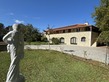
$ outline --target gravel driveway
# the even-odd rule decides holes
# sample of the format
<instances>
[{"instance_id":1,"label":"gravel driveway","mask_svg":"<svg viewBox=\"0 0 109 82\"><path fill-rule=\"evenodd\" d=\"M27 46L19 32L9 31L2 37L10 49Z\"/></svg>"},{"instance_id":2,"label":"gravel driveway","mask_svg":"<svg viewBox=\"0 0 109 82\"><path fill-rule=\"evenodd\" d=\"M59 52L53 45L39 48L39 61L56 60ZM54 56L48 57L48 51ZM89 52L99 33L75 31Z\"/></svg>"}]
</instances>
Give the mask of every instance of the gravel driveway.
<instances>
[{"instance_id":1,"label":"gravel driveway","mask_svg":"<svg viewBox=\"0 0 109 82\"><path fill-rule=\"evenodd\" d=\"M66 53L73 55L74 55L88 59L90 59L101 62L106 63L108 64L109 60L109 56L108 58L109 54L109 49L107 50L108 54L106 56L106 47L85 47L79 46L65 45L49 45L51 46L47 45L25 45L25 49L49 49L50 48L52 50L56 50L61 52Z\"/></svg>"}]
</instances>

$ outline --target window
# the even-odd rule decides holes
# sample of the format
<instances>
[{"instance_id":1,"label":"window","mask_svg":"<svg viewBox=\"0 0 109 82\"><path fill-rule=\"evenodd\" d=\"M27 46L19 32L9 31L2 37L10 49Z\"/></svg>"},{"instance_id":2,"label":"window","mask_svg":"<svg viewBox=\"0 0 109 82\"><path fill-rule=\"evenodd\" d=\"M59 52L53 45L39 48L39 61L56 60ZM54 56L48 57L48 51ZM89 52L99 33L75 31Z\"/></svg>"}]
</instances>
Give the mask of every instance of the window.
<instances>
[{"instance_id":1,"label":"window","mask_svg":"<svg viewBox=\"0 0 109 82\"><path fill-rule=\"evenodd\" d=\"M87 27L86 26L85 31L90 31L90 29L91 28Z\"/></svg>"},{"instance_id":2,"label":"window","mask_svg":"<svg viewBox=\"0 0 109 82\"><path fill-rule=\"evenodd\" d=\"M77 38L76 37L72 37L70 40L70 43L73 44L77 44Z\"/></svg>"},{"instance_id":3,"label":"window","mask_svg":"<svg viewBox=\"0 0 109 82\"><path fill-rule=\"evenodd\" d=\"M80 32L80 28L76 28L76 32Z\"/></svg>"},{"instance_id":4,"label":"window","mask_svg":"<svg viewBox=\"0 0 109 82\"><path fill-rule=\"evenodd\" d=\"M64 43L64 38L62 36L60 39L60 43Z\"/></svg>"},{"instance_id":5,"label":"window","mask_svg":"<svg viewBox=\"0 0 109 82\"><path fill-rule=\"evenodd\" d=\"M65 33L68 33L68 30L66 28Z\"/></svg>"},{"instance_id":6,"label":"window","mask_svg":"<svg viewBox=\"0 0 109 82\"><path fill-rule=\"evenodd\" d=\"M71 29L68 29L68 32L71 32Z\"/></svg>"},{"instance_id":7,"label":"window","mask_svg":"<svg viewBox=\"0 0 109 82\"><path fill-rule=\"evenodd\" d=\"M63 33L65 33L65 30L63 30Z\"/></svg>"},{"instance_id":8,"label":"window","mask_svg":"<svg viewBox=\"0 0 109 82\"><path fill-rule=\"evenodd\" d=\"M82 37L81 40L81 42L85 42L86 41L86 37Z\"/></svg>"}]
</instances>

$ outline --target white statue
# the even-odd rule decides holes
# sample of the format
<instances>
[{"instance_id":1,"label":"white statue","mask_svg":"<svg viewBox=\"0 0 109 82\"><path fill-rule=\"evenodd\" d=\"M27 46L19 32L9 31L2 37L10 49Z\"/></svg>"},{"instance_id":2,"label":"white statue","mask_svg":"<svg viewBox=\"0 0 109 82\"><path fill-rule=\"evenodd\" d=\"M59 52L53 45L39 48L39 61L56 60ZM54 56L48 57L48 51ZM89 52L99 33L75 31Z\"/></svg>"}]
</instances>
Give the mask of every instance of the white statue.
<instances>
[{"instance_id":1,"label":"white statue","mask_svg":"<svg viewBox=\"0 0 109 82\"><path fill-rule=\"evenodd\" d=\"M20 26L19 28L18 24L13 24L12 29L13 27L13 30L9 32L3 37L3 41L8 44L7 46L7 50L10 54L11 62L7 75L7 77L6 82L24 82L25 80L24 76L20 74L19 69L19 65L20 61L24 56L24 41L23 36L20 30Z\"/></svg>"}]
</instances>

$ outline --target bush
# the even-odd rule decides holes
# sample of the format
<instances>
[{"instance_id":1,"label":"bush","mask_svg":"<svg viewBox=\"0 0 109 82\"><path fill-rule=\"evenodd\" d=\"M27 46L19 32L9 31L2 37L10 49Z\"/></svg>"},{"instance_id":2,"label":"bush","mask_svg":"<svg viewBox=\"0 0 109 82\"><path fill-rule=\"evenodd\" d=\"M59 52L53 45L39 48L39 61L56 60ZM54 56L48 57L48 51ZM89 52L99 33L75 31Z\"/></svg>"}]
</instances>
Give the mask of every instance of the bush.
<instances>
[{"instance_id":1,"label":"bush","mask_svg":"<svg viewBox=\"0 0 109 82\"><path fill-rule=\"evenodd\" d=\"M41 39L41 41L46 42L48 41L46 37L44 36L42 36Z\"/></svg>"},{"instance_id":2,"label":"bush","mask_svg":"<svg viewBox=\"0 0 109 82\"><path fill-rule=\"evenodd\" d=\"M52 38L52 43L55 44L59 44L60 42L61 41L57 38Z\"/></svg>"}]
</instances>

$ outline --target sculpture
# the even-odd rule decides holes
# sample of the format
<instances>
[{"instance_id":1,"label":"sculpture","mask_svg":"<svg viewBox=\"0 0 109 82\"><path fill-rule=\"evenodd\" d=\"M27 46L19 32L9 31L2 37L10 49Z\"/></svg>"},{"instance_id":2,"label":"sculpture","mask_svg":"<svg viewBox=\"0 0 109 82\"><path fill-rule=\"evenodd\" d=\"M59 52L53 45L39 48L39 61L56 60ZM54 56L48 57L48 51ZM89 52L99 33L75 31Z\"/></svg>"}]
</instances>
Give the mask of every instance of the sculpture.
<instances>
[{"instance_id":1,"label":"sculpture","mask_svg":"<svg viewBox=\"0 0 109 82\"><path fill-rule=\"evenodd\" d=\"M20 29L21 29L18 24L13 24L12 29L13 27L13 30L9 32L3 37L3 41L8 44L7 47L8 51L10 54L11 61L10 66L8 71L7 76L6 82L24 82L25 80L24 76L20 74L19 69L19 65L20 61L24 56L24 43L23 36Z\"/></svg>"}]
</instances>

